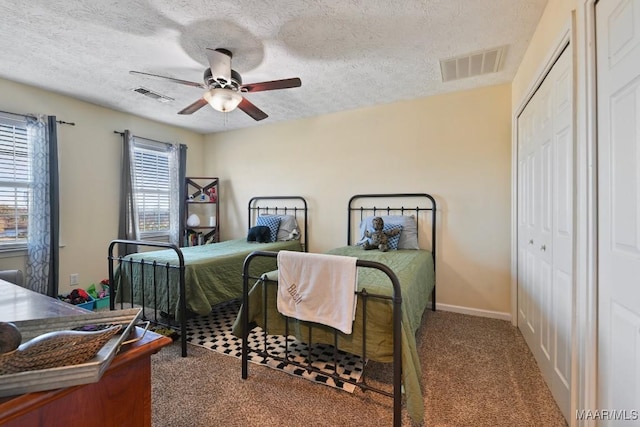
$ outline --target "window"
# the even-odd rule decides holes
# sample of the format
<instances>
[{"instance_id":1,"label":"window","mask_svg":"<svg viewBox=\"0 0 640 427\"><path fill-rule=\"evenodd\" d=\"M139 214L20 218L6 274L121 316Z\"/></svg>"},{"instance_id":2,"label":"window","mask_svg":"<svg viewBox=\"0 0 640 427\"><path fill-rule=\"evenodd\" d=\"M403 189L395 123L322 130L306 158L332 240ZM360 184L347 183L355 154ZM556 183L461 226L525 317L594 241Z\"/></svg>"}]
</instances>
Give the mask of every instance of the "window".
<instances>
[{"instance_id":1,"label":"window","mask_svg":"<svg viewBox=\"0 0 640 427\"><path fill-rule=\"evenodd\" d=\"M134 200L136 207L138 227L141 238L170 236L172 228L171 214L172 192L171 178L172 162L172 156L170 150L170 145L147 140L134 136L133 145L133 168L134 172L133 181Z\"/></svg>"},{"instance_id":2,"label":"window","mask_svg":"<svg viewBox=\"0 0 640 427\"><path fill-rule=\"evenodd\" d=\"M28 241L29 207L32 179L26 121L17 117L13 118L0 115L0 249L10 249L25 248Z\"/></svg>"}]
</instances>

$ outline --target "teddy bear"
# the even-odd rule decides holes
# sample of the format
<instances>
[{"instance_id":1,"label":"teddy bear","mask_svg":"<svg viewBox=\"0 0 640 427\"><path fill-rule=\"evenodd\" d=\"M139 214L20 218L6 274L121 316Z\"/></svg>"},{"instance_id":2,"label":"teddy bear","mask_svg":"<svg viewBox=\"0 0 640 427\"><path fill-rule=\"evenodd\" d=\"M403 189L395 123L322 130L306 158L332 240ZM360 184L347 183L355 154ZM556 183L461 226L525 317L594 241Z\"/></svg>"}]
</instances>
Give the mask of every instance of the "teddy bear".
<instances>
[{"instance_id":1,"label":"teddy bear","mask_svg":"<svg viewBox=\"0 0 640 427\"><path fill-rule=\"evenodd\" d=\"M384 231L384 222L382 218L378 217L374 217L372 220L372 224L374 231L365 230L364 237L369 238L363 245L364 250L378 249L384 252L388 251L388 238L395 236L401 232L400 228L388 231Z\"/></svg>"}]
</instances>

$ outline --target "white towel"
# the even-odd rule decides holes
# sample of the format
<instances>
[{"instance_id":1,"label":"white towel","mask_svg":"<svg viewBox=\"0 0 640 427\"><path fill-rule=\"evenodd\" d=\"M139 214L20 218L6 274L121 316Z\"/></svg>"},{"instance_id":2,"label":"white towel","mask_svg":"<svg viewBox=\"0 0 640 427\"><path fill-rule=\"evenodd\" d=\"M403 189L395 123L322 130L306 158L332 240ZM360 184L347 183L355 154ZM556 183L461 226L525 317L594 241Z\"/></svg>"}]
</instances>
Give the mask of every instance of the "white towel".
<instances>
[{"instance_id":1,"label":"white towel","mask_svg":"<svg viewBox=\"0 0 640 427\"><path fill-rule=\"evenodd\" d=\"M279 251L277 256L278 266L278 286L277 307L279 312L287 316L302 320L320 323L337 329L347 334L352 333L352 325L355 318L357 279L357 271L356 262L357 258L353 257L290 251Z\"/></svg>"}]
</instances>

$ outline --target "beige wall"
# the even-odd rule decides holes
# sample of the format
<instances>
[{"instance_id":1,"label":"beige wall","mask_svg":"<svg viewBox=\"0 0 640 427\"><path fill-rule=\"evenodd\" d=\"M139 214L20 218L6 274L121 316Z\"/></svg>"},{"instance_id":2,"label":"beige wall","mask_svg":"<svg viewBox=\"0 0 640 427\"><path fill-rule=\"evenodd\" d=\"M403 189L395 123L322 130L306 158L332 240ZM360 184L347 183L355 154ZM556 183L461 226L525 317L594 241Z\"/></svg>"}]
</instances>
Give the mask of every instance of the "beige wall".
<instances>
[{"instance_id":1,"label":"beige wall","mask_svg":"<svg viewBox=\"0 0 640 427\"><path fill-rule=\"evenodd\" d=\"M549 0L517 72L512 82L512 108L515 112L521 106L533 85L540 75L552 53L557 46L565 30L569 29L572 10L576 9L579 0Z\"/></svg>"},{"instance_id":2,"label":"beige wall","mask_svg":"<svg viewBox=\"0 0 640 427\"><path fill-rule=\"evenodd\" d=\"M76 126L58 125L60 184L60 226L62 247L60 251L60 292L68 292L71 288L69 284L69 274L79 273L80 286L85 288L91 283L107 277L107 251L109 242L117 237L118 215L119 174L121 157L120 136L113 132L129 129L140 136L161 140L188 144L188 172L192 174L202 174L203 135L198 134L97 106L59 95L0 79L0 110L21 113L36 113L56 115L59 120L75 122ZM9 257L0 255L0 269L18 268L25 269L23 256Z\"/></svg>"},{"instance_id":3,"label":"beige wall","mask_svg":"<svg viewBox=\"0 0 640 427\"><path fill-rule=\"evenodd\" d=\"M220 177L222 198L221 229L223 239L244 237L246 232L246 204L250 197L258 195L303 195L310 205L310 250L317 253L346 243L346 204L352 194L374 192L427 192L435 197L439 205L438 301L444 304L510 313L509 265L511 102L510 84L474 90L276 124L207 136L205 146L205 173Z\"/></svg>"},{"instance_id":4,"label":"beige wall","mask_svg":"<svg viewBox=\"0 0 640 427\"><path fill-rule=\"evenodd\" d=\"M79 273L81 287L106 277L106 248L117 232L118 176L120 157L119 136L112 131L128 128L148 138L183 142L189 145L188 174L216 175L222 178L222 239L244 237L246 225L246 204L250 196L292 194L306 197L310 205L310 250L319 252L345 243L346 201L354 193L411 191L432 193L439 205L439 251L438 268L439 302L450 305L508 313L509 307L510 117L512 95L510 85L496 86L278 124L266 124L250 129L205 136L182 130L0 79L0 110L56 114L60 120L76 122L76 126L59 126L61 201L61 251L60 274L61 292L69 291L69 273ZM21 268L22 258L0 258L0 268Z\"/></svg>"},{"instance_id":5,"label":"beige wall","mask_svg":"<svg viewBox=\"0 0 640 427\"><path fill-rule=\"evenodd\" d=\"M528 93L565 29L578 0L551 0L548 4L512 84L444 95L279 124L266 124L250 129L205 136L0 79L0 110L53 114L62 120L76 122L76 127L59 125L61 200L61 256L60 271L61 293L69 288L69 273L79 273L82 287L106 276L106 247L117 231L118 175L120 156L119 138L113 131L128 128L146 137L189 144L188 175L216 175L222 177L222 239L244 237L247 199L254 195L299 194L306 197L310 205L310 250L321 251L344 244L346 200L354 193L410 191L428 192L435 196L439 204L440 237L438 269L439 301L445 304L510 313L509 279L511 118ZM24 258L0 255L0 268L24 268Z\"/></svg>"}]
</instances>

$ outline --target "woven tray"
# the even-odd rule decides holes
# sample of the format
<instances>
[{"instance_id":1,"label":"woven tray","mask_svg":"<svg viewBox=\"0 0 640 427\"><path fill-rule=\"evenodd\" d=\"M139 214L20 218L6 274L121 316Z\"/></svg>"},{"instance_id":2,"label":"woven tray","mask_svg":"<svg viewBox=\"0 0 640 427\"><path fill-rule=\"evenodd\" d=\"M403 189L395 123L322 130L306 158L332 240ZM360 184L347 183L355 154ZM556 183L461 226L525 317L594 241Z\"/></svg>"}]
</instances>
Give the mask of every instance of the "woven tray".
<instances>
[{"instance_id":1,"label":"woven tray","mask_svg":"<svg viewBox=\"0 0 640 427\"><path fill-rule=\"evenodd\" d=\"M98 381L139 319L142 309L135 308L125 310L107 311L55 318L13 322L20 330L23 338L21 346L16 351L2 355L0 359L0 397L90 383ZM109 324L114 326L94 332L68 332L73 329L95 324Z\"/></svg>"},{"instance_id":2,"label":"woven tray","mask_svg":"<svg viewBox=\"0 0 640 427\"><path fill-rule=\"evenodd\" d=\"M122 325L116 324L102 330L90 332L76 330L49 332L35 338L23 344L16 350L9 353L0 354L0 376L13 373L80 364L85 362L94 357L109 339L122 329Z\"/></svg>"}]
</instances>

